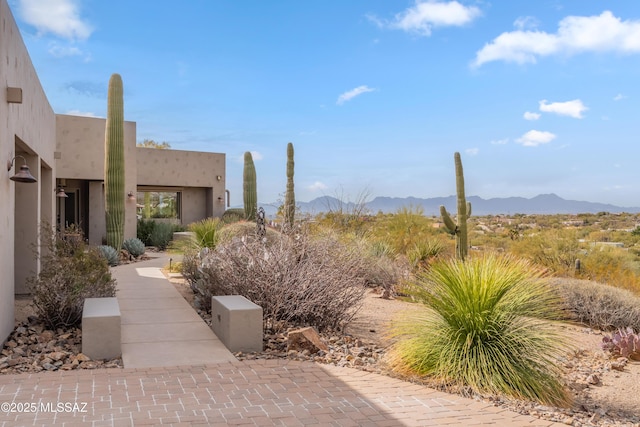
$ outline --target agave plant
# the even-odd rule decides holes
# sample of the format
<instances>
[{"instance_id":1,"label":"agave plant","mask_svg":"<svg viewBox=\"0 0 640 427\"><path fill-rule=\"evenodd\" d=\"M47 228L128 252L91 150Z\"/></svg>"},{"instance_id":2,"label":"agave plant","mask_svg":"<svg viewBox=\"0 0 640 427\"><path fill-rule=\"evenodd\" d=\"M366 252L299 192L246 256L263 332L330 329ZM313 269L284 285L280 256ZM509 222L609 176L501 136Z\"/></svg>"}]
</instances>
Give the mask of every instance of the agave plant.
<instances>
[{"instance_id":1,"label":"agave plant","mask_svg":"<svg viewBox=\"0 0 640 427\"><path fill-rule=\"evenodd\" d=\"M602 346L603 349L609 351L613 354L635 360L640 360L640 334L635 333L633 329L629 327L625 329L619 329L611 334L610 336L604 336Z\"/></svg>"},{"instance_id":2,"label":"agave plant","mask_svg":"<svg viewBox=\"0 0 640 427\"><path fill-rule=\"evenodd\" d=\"M107 263L111 266L115 266L119 265L119 258L118 251L114 248L108 245L102 245L97 247L98 248L103 257L107 260Z\"/></svg>"}]
</instances>

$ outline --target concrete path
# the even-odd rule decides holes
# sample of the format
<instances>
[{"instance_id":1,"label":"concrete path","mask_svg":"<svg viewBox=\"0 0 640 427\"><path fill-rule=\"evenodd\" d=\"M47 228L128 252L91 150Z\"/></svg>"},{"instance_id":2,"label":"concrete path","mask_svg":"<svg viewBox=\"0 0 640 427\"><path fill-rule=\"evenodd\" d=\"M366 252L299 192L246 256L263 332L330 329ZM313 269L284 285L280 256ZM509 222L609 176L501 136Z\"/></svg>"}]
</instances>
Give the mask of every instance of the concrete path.
<instances>
[{"instance_id":1,"label":"concrete path","mask_svg":"<svg viewBox=\"0 0 640 427\"><path fill-rule=\"evenodd\" d=\"M120 306L122 327L121 334L123 364L125 368L142 368L208 364L235 361L234 357L203 320L165 277L160 269L169 264L169 257L163 254L153 254L156 258L142 262L122 265L112 269L112 274L117 281L118 291L116 295Z\"/></svg>"}]
</instances>

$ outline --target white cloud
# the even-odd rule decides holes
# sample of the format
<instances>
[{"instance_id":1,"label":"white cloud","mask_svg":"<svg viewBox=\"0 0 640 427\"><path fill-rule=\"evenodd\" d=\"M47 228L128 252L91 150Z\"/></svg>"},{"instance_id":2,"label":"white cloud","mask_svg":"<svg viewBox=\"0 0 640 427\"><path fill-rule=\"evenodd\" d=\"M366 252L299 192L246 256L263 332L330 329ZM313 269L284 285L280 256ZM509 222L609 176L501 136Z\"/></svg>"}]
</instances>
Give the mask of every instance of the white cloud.
<instances>
[{"instance_id":1,"label":"white cloud","mask_svg":"<svg viewBox=\"0 0 640 427\"><path fill-rule=\"evenodd\" d=\"M538 27L539 23L539 21L534 17L530 16L526 16L524 17L520 17L515 20L513 25L519 30L534 29Z\"/></svg>"},{"instance_id":2,"label":"white cloud","mask_svg":"<svg viewBox=\"0 0 640 427\"><path fill-rule=\"evenodd\" d=\"M619 101L623 99L626 99L627 97L627 96L620 93L616 95L613 99L615 101Z\"/></svg>"},{"instance_id":3,"label":"white cloud","mask_svg":"<svg viewBox=\"0 0 640 427\"><path fill-rule=\"evenodd\" d=\"M504 32L477 52L476 57L472 65L478 67L488 62L501 60L520 64L529 63L536 63L538 57L563 54L568 55L584 52L599 52L640 53L640 20L631 20L623 21L615 16L608 10L597 16L568 16L561 20L556 33L549 33L541 31L519 30L511 32Z\"/></svg>"},{"instance_id":4,"label":"white cloud","mask_svg":"<svg viewBox=\"0 0 640 427\"><path fill-rule=\"evenodd\" d=\"M547 103L547 100L543 100L539 102L539 107L540 111L554 113L560 115L570 116L571 117L580 119L583 118L582 113L589 109L582 102L580 99L570 101L562 102Z\"/></svg>"},{"instance_id":5,"label":"white cloud","mask_svg":"<svg viewBox=\"0 0 640 427\"><path fill-rule=\"evenodd\" d=\"M97 117L95 113L91 112L82 112L78 110L70 110L65 113L68 115L80 116L87 117Z\"/></svg>"},{"instance_id":6,"label":"white cloud","mask_svg":"<svg viewBox=\"0 0 640 427\"><path fill-rule=\"evenodd\" d=\"M528 111L523 114L523 118L527 120L533 121L538 120L541 116L539 113L531 112Z\"/></svg>"},{"instance_id":7,"label":"white cloud","mask_svg":"<svg viewBox=\"0 0 640 427\"><path fill-rule=\"evenodd\" d=\"M307 187L310 191L320 191L325 190L329 187L323 183L319 181L317 181Z\"/></svg>"},{"instance_id":8,"label":"white cloud","mask_svg":"<svg viewBox=\"0 0 640 427\"><path fill-rule=\"evenodd\" d=\"M478 149L480 148L470 148L465 150L465 153L471 156L474 156L478 154L480 150Z\"/></svg>"},{"instance_id":9,"label":"white cloud","mask_svg":"<svg viewBox=\"0 0 640 427\"><path fill-rule=\"evenodd\" d=\"M364 93L375 91L377 89L371 88L365 85L362 85L344 93L339 96L336 102L337 105L341 105L345 102L350 100Z\"/></svg>"},{"instance_id":10,"label":"white cloud","mask_svg":"<svg viewBox=\"0 0 640 427\"><path fill-rule=\"evenodd\" d=\"M369 15L368 18L373 22L380 27L386 27L394 29L399 29L408 32L416 33L423 36L430 36L434 27L459 26L465 25L481 15L481 10L474 6L465 6L456 1L441 2L432 0L426 1L416 0L415 5L395 15L394 19L389 22L381 20L374 16Z\"/></svg>"},{"instance_id":11,"label":"white cloud","mask_svg":"<svg viewBox=\"0 0 640 427\"><path fill-rule=\"evenodd\" d=\"M509 141L508 137L503 139L497 140L492 140L490 143L494 145L504 145L508 143Z\"/></svg>"},{"instance_id":12,"label":"white cloud","mask_svg":"<svg viewBox=\"0 0 640 427\"><path fill-rule=\"evenodd\" d=\"M19 7L20 14L23 20L37 29L40 34L51 33L59 37L73 40L78 39L83 40L88 38L94 29L79 16L79 0L19 0Z\"/></svg>"},{"instance_id":13,"label":"white cloud","mask_svg":"<svg viewBox=\"0 0 640 427\"><path fill-rule=\"evenodd\" d=\"M522 136L515 141L519 143L524 146L534 147L539 145L548 143L555 139L556 135L550 132L534 130L530 130Z\"/></svg>"},{"instance_id":14,"label":"white cloud","mask_svg":"<svg viewBox=\"0 0 640 427\"><path fill-rule=\"evenodd\" d=\"M85 55L80 48L73 46L64 46L52 41L49 45L48 53L54 57L59 58L75 56L80 56Z\"/></svg>"}]
</instances>

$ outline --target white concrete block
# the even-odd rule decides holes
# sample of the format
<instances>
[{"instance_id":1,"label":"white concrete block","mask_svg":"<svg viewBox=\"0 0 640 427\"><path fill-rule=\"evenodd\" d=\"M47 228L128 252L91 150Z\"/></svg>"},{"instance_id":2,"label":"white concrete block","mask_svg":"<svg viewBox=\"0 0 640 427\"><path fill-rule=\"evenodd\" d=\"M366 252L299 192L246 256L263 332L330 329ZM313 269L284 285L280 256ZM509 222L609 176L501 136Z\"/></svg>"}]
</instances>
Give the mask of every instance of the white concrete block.
<instances>
[{"instance_id":1,"label":"white concrete block","mask_svg":"<svg viewBox=\"0 0 640 427\"><path fill-rule=\"evenodd\" d=\"M242 296L238 295L230 296L216 296L212 297L212 330L231 352L260 352L263 348L263 311L261 307Z\"/></svg>"},{"instance_id":2,"label":"white concrete block","mask_svg":"<svg viewBox=\"0 0 640 427\"><path fill-rule=\"evenodd\" d=\"M82 352L94 360L113 359L121 356L121 315L117 298L113 297L105 298L87 298L84 302L82 322Z\"/></svg>"}]
</instances>

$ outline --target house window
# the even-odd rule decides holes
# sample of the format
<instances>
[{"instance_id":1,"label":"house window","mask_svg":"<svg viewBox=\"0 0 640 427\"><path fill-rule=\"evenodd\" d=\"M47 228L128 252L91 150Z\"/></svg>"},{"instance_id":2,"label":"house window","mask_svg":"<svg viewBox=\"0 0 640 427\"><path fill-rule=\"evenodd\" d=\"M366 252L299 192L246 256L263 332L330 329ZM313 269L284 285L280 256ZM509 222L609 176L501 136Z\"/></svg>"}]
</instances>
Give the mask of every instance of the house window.
<instances>
[{"instance_id":1,"label":"house window","mask_svg":"<svg viewBox=\"0 0 640 427\"><path fill-rule=\"evenodd\" d=\"M181 219L181 191L169 192L171 191L139 191L137 194L137 210L138 218L151 219Z\"/></svg>"}]
</instances>

